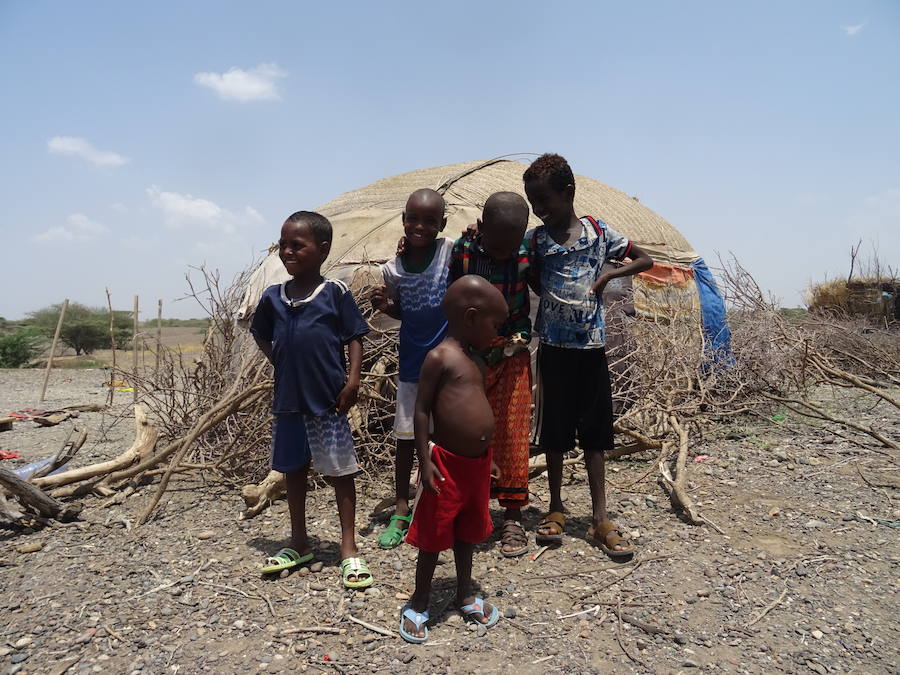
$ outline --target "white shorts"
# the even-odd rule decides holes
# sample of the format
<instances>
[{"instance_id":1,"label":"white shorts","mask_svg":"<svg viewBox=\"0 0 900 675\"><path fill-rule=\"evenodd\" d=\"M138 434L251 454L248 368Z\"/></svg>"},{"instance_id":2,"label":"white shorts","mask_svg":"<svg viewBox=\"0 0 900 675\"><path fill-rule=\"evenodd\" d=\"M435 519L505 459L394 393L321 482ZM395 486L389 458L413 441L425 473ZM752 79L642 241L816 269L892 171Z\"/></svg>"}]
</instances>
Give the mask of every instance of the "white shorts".
<instances>
[{"instance_id":1,"label":"white shorts","mask_svg":"<svg viewBox=\"0 0 900 675\"><path fill-rule=\"evenodd\" d=\"M414 440L414 411L418 388L418 382L405 382L401 381L397 383L396 404L396 410L393 431L394 437L399 440Z\"/></svg>"},{"instance_id":2,"label":"white shorts","mask_svg":"<svg viewBox=\"0 0 900 675\"><path fill-rule=\"evenodd\" d=\"M338 477L357 473L359 468L347 415L339 415L330 413L320 416L304 415L313 469L325 476Z\"/></svg>"}]
</instances>

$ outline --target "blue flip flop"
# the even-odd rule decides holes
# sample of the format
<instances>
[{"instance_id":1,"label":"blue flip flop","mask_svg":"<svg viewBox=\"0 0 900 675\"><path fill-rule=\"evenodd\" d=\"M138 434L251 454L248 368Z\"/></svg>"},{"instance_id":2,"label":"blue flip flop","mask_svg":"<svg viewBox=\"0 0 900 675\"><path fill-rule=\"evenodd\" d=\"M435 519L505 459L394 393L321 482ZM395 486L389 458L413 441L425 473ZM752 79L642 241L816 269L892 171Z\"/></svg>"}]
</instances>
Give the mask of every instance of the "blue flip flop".
<instances>
[{"instance_id":1,"label":"blue flip flop","mask_svg":"<svg viewBox=\"0 0 900 675\"><path fill-rule=\"evenodd\" d=\"M474 602L460 607L459 610L462 614L465 620L470 620L478 625L482 625L489 628L497 624L500 618L499 611L496 605L492 605L492 612L486 623L482 623L474 618L474 615L480 614L484 617L484 600L480 597L476 596Z\"/></svg>"},{"instance_id":2,"label":"blue flip flop","mask_svg":"<svg viewBox=\"0 0 900 675\"><path fill-rule=\"evenodd\" d=\"M402 638L410 643L419 644L427 642L429 633L427 625L430 617L427 610L420 613L413 610L410 604L406 604L402 610L399 628L399 632ZM405 630L404 625L404 619L407 619L415 625L417 631L424 626L424 637L419 637L414 635Z\"/></svg>"}]
</instances>

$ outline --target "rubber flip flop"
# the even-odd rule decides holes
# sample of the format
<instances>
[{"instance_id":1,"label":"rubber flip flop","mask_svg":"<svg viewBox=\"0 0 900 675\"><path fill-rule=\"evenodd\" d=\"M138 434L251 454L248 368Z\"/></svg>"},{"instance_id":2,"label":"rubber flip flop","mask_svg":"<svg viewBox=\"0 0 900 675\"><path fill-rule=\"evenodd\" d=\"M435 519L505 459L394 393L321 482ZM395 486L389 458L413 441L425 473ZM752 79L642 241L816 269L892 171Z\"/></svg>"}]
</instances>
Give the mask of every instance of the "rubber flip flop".
<instances>
[{"instance_id":1,"label":"rubber flip flop","mask_svg":"<svg viewBox=\"0 0 900 675\"><path fill-rule=\"evenodd\" d=\"M460 606L459 610L462 614L464 619L473 621L477 625L482 625L486 628L490 628L498 623L500 617L498 608L492 604L492 610L487 622L483 623L475 619L475 615L479 614L485 618L484 609L484 600L480 597L476 597L472 604Z\"/></svg>"},{"instance_id":2,"label":"rubber flip flop","mask_svg":"<svg viewBox=\"0 0 900 675\"><path fill-rule=\"evenodd\" d=\"M399 632L402 638L408 642L415 644L421 644L427 641L429 634L429 630L427 624L430 619L428 611L420 612L413 610L410 604L406 604L402 609L399 627ZM404 626L405 622L405 618L415 625L417 631L424 627L424 636L420 637L407 632Z\"/></svg>"},{"instance_id":3,"label":"rubber flip flop","mask_svg":"<svg viewBox=\"0 0 900 675\"><path fill-rule=\"evenodd\" d=\"M374 582L371 572L363 557L351 557L343 560L340 564L343 585L348 588L366 588L372 585ZM356 581L349 581L350 576L356 577Z\"/></svg>"},{"instance_id":4,"label":"rubber flip flop","mask_svg":"<svg viewBox=\"0 0 900 675\"><path fill-rule=\"evenodd\" d=\"M302 555L290 548L283 548L276 554L266 559L266 564L261 570L261 574L266 575L297 567L312 560L314 556L312 552Z\"/></svg>"}]
</instances>

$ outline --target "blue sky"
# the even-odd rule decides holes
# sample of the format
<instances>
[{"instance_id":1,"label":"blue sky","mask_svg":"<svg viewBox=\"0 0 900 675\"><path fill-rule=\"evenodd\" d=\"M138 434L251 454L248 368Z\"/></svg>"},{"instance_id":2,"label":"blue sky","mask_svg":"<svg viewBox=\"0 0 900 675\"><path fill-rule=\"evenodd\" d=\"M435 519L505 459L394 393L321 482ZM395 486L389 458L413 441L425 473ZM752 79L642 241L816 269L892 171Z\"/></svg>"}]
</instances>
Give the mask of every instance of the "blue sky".
<instances>
[{"instance_id":1,"label":"blue sky","mask_svg":"<svg viewBox=\"0 0 900 675\"><path fill-rule=\"evenodd\" d=\"M117 307L128 309L136 292L151 315L162 297L166 316L199 316L197 305L171 302L184 294L187 265L207 263L229 280L270 244L285 216L385 176L413 169L519 152L560 152L577 171L631 193L678 227L709 262L732 251L765 287L793 307L809 281L847 274L849 247L861 238L886 263L900 268L900 8L897 2L616 3L596 2L317 3L159 2L145 3L6 0L0 4L0 84L4 100L0 160L0 317L13 318L64 298L101 306L108 286Z\"/></svg>"}]
</instances>

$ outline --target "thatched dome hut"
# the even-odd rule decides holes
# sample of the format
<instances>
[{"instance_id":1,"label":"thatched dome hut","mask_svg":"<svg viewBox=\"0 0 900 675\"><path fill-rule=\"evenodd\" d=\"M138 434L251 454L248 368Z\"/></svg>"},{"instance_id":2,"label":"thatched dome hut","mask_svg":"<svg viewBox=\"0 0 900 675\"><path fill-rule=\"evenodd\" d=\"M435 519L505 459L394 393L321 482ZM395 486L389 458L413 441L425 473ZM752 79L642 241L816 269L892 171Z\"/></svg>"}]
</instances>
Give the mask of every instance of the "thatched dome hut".
<instances>
[{"instance_id":1,"label":"thatched dome hut","mask_svg":"<svg viewBox=\"0 0 900 675\"><path fill-rule=\"evenodd\" d=\"M523 162L501 158L417 170L385 178L332 199L316 209L332 222L335 233L332 250L323 273L351 282L359 271L393 257L402 229L402 212L409 194L418 188L431 187L443 194L447 205L446 236L454 238L478 218L488 197L497 191L511 191L524 195L522 176L526 166ZM635 280L634 303L639 314L684 318L703 325L711 340L724 331L724 309L705 264L683 235L661 216L624 192L588 177L576 176L575 211L581 215L591 215L601 219L636 243L653 257L656 266ZM240 318L248 319L265 287L288 279L275 249L252 276L241 309ZM530 226L537 226L541 222L532 214Z\"/></svg>"}]
</instances>

